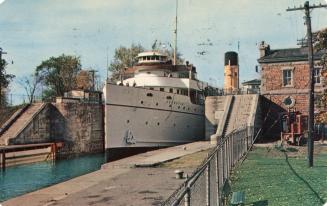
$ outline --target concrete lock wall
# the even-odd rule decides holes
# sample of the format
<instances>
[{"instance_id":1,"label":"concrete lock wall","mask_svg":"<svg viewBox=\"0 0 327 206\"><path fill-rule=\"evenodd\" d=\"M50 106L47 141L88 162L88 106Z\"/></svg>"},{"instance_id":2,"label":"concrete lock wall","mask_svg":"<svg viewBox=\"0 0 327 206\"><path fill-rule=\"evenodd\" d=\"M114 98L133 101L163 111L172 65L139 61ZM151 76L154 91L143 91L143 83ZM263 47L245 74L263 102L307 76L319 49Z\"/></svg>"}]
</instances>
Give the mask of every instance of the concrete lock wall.
<instances>
[{"instance_id":1,"label":"concrete lock wall","mask_svg":"<svg viewBox=\"0 0 327 206\"><path fill-rule=\"evenodd\" d=\"M52 112L53 118L51 118L51 138L56 141L64 141L64 147L60 149L59 154L63 156L72 154L85 153L91 153L102 152L104 148L103 121L103 110L101 104L75 103L55 103Z\"/></svg>"},{"instance_id":2,"label":"concrete lock wall","mask_svg":"<svg viewBox=\"0 0 327 206\"><path fill-rule=\"evenodd\" d=\"M205 139L207 140L211 140L211 136L215 134L220 135L222 135L223 126L225 125L226 120L227 116L227 112L225 111L228 111L231 103L232 97L233 96L211 96L206 98L205 105Z\"/></svg>"},{"instance_id":3,"label":"concrete lock wall","mask_svg":"<svg viewBox=\"0 0 327 206\"><path fill-rule=\"evenodd\" d=\"M39 111L25 121L29 122L16 137L11 137L9 141L9 145L20 144L43 143L48 142L63 142L64 146L58 151L58 156L64 156L85 153L92 153L103 152L104 148L103 119L103 113L102 104L76 102L72 103L61 103L47 104Z\"/></svg>"},{"instance_id":4,"label":"concrete lock wall","mask_svg":"<svg viewBox=\"0 0 327 206\"><path fill-rule=\"evenodd\" d=\"M40 111L36 111L39 113L31 114L30 119L25 119L26 122L29 122L25 127L21 128L16 128L17 130L21 130L16 137L13 137L9 139L9 143L10 145L21 144L25 144L42 143L49 142L51 141L50 132L50 117L51 117L49 105L44 105L46 106L42 107Z\"/></svg>"}]
</instances>

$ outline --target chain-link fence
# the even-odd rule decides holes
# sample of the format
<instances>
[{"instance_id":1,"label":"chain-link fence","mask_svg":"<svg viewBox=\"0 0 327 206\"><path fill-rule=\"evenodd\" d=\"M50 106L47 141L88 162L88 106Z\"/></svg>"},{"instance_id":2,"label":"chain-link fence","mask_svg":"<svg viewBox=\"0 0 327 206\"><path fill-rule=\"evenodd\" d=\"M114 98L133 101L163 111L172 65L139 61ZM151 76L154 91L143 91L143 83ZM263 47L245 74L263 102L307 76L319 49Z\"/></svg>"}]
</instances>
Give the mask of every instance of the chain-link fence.
<instances>
[{"instance_id":1,"label":"chain-link fence","mask_svg":"<svg viewBox=\"0 0 327 206\"><path fill-rule=\"evenodd\" d=\"M246 127L232 132L223 138L219 138L216 148L214 150L203 163L185 182L173 195L169 197L163 205L184 206L222 206L227 205L227 200L230 193L229 179L231 172L240 160L242 160L251 148L260 131L255 131L254 127Z\"/></svg>"}]
</instances>

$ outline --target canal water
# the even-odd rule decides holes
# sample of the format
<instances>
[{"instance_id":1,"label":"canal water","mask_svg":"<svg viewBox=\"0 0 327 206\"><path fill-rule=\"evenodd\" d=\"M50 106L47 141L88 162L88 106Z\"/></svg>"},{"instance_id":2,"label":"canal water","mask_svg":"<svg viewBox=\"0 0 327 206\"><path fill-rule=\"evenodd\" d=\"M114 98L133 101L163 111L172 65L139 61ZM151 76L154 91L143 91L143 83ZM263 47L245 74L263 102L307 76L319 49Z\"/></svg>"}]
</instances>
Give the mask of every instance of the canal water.
<instances>
[{"instance_id":1,"label":"canal water","mask_svg":"<svg viewBox=\"0 0 327 206\"><path fill-rule=\"evenodd\" d=\"M58 160L54 163L48 162L42 162L25 165L15 166L6 168L4 172L0 170L0 202L4 201L11 198L30 192L58 183L68 180L81 175L89 173L96 170L100 169L101 165L105 162L105 158L103 154L96 154L94 155L90 155L84 156L63 160Z\"/></svg>"}]
</instances>

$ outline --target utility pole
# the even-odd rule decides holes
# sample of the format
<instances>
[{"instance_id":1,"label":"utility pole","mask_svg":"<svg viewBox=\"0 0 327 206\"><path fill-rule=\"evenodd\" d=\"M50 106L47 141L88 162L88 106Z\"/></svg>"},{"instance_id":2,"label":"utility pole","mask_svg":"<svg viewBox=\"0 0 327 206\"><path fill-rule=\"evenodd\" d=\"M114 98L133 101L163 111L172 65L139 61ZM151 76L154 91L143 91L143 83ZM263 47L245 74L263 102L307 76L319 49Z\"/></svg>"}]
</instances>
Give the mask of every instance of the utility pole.
<instances>
[{"instance_id":1,"label":"utility pole","mask_svg":"<svg viewBox=\"0 0 327 206\"><path fill-rule=\"evenodd\" d=\"M309 92L308 97L309 101L308 110L309 115L308 118L308 144L307 142L308 150L308 165L309 167L313 167L313 159L314 143L313 139L314 135L314 84L314 65L313 50L312 33L311 22L310 11L311 9L327 7L327 5L323 5L321 4L317 5L313 4L312 6L309 5L309 1L306 1L304 5L299 7L289 8L285 11L291 11L304 10L305 12L305 18L307 29L307 39L308 51L309 73Z\"/></svg>"}]
</instances>

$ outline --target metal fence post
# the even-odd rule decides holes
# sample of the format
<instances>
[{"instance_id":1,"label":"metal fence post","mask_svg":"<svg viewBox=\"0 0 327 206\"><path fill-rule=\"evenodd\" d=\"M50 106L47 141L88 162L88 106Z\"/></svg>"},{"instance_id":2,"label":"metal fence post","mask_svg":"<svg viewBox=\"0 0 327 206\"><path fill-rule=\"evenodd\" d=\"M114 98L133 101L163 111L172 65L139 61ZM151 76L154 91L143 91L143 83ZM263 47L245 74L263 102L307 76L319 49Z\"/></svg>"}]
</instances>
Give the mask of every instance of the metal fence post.
<instances>
[{"instance_id":1,"label":"metal fence post","mask_svg":"<svg viewBox=\"0 0 327 206\"><path fill-rule=\"evenodd\" d=\"M231 136L228 137L229 141L228 149L229 157L229 169L230 167L229 172L231 172L232 168L232 158L231 147L232 145Z\"/></svg>"},{"instance_id":2,"label":"metal fence post","mask_svg":"<svg viewBox=\"0 0 327 206\"><path fill-rule=\"evenodd\" d=\"M227 174L228 170L228 164L227 149L227 144L226 146L227 142L225 139L224 144L224 150L225 164L226 164L225 169L225 179L228 179L228 172Z\"/></svg>"},{"instance_id":3,"label":"metal fence post","mask_svg":"<svg viewBox=\"0 0 327 206\"><path fill-rule=\"evenodd\" d=\"M231 152L232 163L232 167L234 167L234 162L235 164L234 159L234 133L233 135L232 133L231 138L232 143L230 148Z\"/></svg>"},{"instance_id":4,"label":"metal fence post","mask_svg":"<svg viewBox=\"0 0 327 206\"><path fill-rule=\"evenodd\" d=\"M188 186L187 190L186 195L185 193L184 200L185 204L183 205L187 206L191 206L190 201L191 197L190 199L190 189Z\"/></svg>"},{"instance_id":5,"label":"metal fence post","mask_svg":"<svg viewBox=\"0 0 327 206\"><path fill-rule=\"evenodd\" d=\"M224 182L225 178L225 159L224 148L224 144L222 141L221 149L222 147L221 151L222 155L221 154L222 160L222 182Z\"/></svg>"},{"instance_id":6,"label":"metal fence post","mask_svg":"<svg viewBox=\"0 0 327 206\"><path fill-rule=\"evenodd\" d=\"M216 198L217 196L217 206L220 206L220 182L219 177L220 179L219 170L219 148L216 153L216 177L217 191L216 196L217 194Z\"/></svg>"},{"instance_id":7,"label":"metal fence post","mask_svg":"<svg viewBox=\"0 0 327 206\"><path fill-rule=\"evenodd\" d=\"M229 162L229 150L228 152L229 147L228 149L229 143L229 134L226 138L226 157L227 163L226 167L227 165L226 169L226 173L227 179L229 176L229 171L230 167Z\"/></svg>"},{"instance_id":8,"label":"metal fence post","mask_svg":"<svg viewBox=\"0 0 327 206\"><path fill-rule=\"evenodd\" d=\"M210 162L209 160L206 170L206 195L207 193L206 198L206 205L209 206L210 206Z\"/></svg>"},{"instance_id":9,"label":"metal fence post","mask_svg":"<svg viewBox=\"0 0 327 206\"><path fill-rule=\"evenodd\" d=\"M246 131L247 131L246 139L247 143L247 152L249 149L249 137L250 136L249 132L250 134L249 129L251 128L247 127Z\"/></svg>"}]
</instances>

